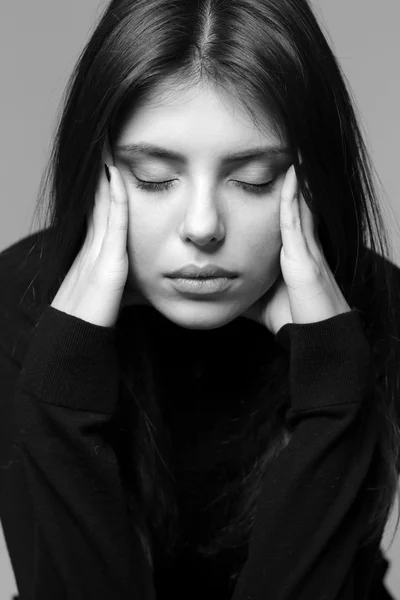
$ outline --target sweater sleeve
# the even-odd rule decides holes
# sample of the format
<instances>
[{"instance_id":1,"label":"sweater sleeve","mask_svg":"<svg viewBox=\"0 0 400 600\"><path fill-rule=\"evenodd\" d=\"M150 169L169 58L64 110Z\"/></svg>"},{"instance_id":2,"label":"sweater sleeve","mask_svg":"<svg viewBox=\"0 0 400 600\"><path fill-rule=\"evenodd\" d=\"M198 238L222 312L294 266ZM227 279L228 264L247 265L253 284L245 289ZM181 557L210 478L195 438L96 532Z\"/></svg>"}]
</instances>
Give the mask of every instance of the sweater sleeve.
<instances>
[{"instance_id":1,"label":"sweater sleeve","mask_svg":"<svg viewBox=\"0 0 400 600\"><path fill-rule=\"evenodd\" d=\"M361 407L368 408L367 402L373 400L373 382L370 347L365 337L361 320L357 311L353 310L323 321L307 324L287 324L280 329L274 339L289 352L290 372L290 403L286 418L292 429L292 437L289 443L270 465L263 480L247 558L234 590L232 600L339 600L356 597L353 592L356 580L353 568L358 545L367 524L365 483L373 458L378 438L374 420L361 414Z\"/></svg>"},{"instance_id":2,"label":"sweater sleeve","mask_svg":"<svg viewBox=\"0 0 400 600\"><path fill-rule=\"evenodd\" d=\"M17 455L23 466L29 498L35 518L34 578L31 599L48 600L59 598L85 600L89 598L154 600L155 596L151 577L138 536L130 524L116 454L103 432L109 422L117 401L119 387L114 328L99 327L49 306L44 311L33 334L17 384L14 406L18 430Z\"/></svg>"}]
</instances>

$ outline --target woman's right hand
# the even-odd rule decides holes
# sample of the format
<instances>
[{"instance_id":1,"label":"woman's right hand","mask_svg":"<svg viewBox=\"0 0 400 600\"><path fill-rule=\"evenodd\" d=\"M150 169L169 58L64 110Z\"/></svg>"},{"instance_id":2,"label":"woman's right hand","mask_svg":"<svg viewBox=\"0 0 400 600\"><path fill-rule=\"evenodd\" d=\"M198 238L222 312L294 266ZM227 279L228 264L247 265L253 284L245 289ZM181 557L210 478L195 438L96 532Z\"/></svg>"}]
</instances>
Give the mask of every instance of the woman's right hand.
<instances>
[{"instance_id":1,"label":"woman's right hand","mask_svg":"<svg viewBox=\"0 0 400 600\"><path fill-rule=\"evenodd\" d=\"M50 306L93 324L105 327L113 327L117 321L122 299L125 306L129 304L149 304L138 290L125 290L129 267L129 261L127 252L128 216L128 196L123 179L118 169L110 165L113 161L109 145L106 145L104 157L109 168L111 179L109 184L106 175L104 165L101 164L93 211L89 214L87 233L84 243L53 300Z\"/></svg>"}]
</instances>

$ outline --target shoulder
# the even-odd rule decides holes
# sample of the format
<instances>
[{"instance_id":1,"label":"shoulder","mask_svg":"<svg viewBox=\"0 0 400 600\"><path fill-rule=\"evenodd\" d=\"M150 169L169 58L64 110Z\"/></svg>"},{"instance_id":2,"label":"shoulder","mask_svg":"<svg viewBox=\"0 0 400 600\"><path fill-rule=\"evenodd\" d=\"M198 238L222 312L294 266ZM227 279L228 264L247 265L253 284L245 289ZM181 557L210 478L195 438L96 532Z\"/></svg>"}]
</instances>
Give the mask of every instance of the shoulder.
<instances>
[{"instance_id":1,"label":"shoulder","mask_svg":"<svg viewBox=\"0 0 400 600\"><path fill-rule=\"evenodd\" d=\"M400 266L388 258L380 255L368 248L366 249L367 265L363 268L366 284L373 274L378 282L382 282L382 285L389 286L392 293L397 294L400 302Z\"/></svg>"},{"instance_id":2,"label":"shoulder","mask_svg":"<svg viewBox=\"0 0 400 600\"><path fill-rule=\"evenodd\" d=\"M3 357L7 357L20 364L26 349L26 344L35 324L35 320L39 317L40 261L44 251L47 229L27 236L4 249L0 253L0 349Z\"/></svg>"}]
</instances>

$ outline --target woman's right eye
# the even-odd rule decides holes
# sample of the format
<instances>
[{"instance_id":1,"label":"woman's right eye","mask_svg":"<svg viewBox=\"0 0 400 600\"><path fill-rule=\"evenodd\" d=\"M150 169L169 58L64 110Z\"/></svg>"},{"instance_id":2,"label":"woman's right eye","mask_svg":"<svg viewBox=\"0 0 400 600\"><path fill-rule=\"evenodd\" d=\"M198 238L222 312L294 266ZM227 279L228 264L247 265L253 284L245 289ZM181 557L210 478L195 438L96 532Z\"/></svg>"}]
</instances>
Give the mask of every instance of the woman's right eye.
<instances>
[{"instance_id":1,"label":"woman's right eye","mask_svg":"<svg viewBox=\"0 0 400 600\"><path fill-rule=\"evenodd\" d=\"M136 177L136 187L143 190L148 191L161 191L169 189L173 184L175 180L170 180L162 182L150 182L141 180Z\"/></svg>"}]
</instances>

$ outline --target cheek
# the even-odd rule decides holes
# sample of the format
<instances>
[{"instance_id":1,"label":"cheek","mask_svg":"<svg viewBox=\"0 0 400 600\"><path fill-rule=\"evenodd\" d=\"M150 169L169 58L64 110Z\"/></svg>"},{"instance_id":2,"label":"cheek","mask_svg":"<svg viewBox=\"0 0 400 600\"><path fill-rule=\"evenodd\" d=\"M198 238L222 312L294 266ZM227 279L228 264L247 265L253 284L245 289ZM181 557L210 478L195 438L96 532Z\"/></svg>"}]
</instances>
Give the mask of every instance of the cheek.
<instances>
[{"instance_id":1,"label":"cheek","mask_svg":"<svg viewBox=\"0 0 400 600\"><path fill-rule=\"evenodd\" d=\"M275 266L274 265L279 262L281 246L280 240L275 235L258 240L258 242L251 245L249 249L250 250L248 256L251 257L252 266L252 270L260 273L264 273Z\"/></svg>"},{"instance_id":2,"label":"cheek","mask_svg":"<svg viewBox=\"0 0 400 600\"><path fill-rule=\"evenodd\" d=\"M129 208L129 218L127 242L127 248L130 265L135 271L146 268L146 263L153 261L155 249L159 246L159 236L154 221L150 218L148 218L145 211L141 211L130 201Z\"/></svg>"},{"instance_id":3,"label":"cheek","mask_svg":"<svg viewBox=\"0 0 400 600\"><path fill-rule=\"evenodd\" d=\"M276 279L280 271L280 253L282 245L281 233L279 223L279 206L278 211L274 211L274 214L269 216L268 220L264 221L258 221L257 226L249 227L249 234L247 238L247 254L249 266L253 277L260 281L267 283L272 279Z\"/></svg>"},{"instance_id":4,"label":"cheek","mask_svg":"<svg viewBox=\"0 0 400 600\"><path fill-rule=\"evenodd\" d=\"M277 252L282 243L280 227L280 212L278 203L274 203L267 214L258 215L256 219L252 218L251 222L248 223L246 229L248 245L255 256L262 256L267 257L272 255Z\"/></svg>"}]
</instances>

